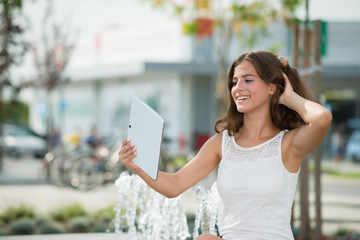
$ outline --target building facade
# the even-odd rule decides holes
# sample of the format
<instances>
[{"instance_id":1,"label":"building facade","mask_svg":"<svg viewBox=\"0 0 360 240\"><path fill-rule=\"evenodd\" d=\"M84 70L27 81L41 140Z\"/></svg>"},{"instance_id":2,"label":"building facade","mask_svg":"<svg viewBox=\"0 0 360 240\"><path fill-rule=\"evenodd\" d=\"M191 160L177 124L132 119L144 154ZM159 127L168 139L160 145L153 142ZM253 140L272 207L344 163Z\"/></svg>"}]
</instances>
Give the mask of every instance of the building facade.
<instances>
[{"instance_id":1,"label":"building facade","mask_svg":"<svg viewBox=\"0 0 360 240\"><path fill-rule=\"evenodd\" d=\"M131 96L136 95L145 101L166 119L165 136L173 140L171 147L173 151L187 151L197 149L200 142L213 134L213 125L216 120L216 102L215 93L218 68L216 58L213 52L210 39L198 39L182 35L179 23L173 22L156 28L151 31L111 34L103 36L104 47L96 49L87 48L89 39L85 39L80 43L81 47L75 51L73 63L66 74L72 80L51 95L53 105L54 125L61 127L63 133L70 132L79 127L85 137L91 126L95 125L104 135L116 133L126 138L127 125ZM323 26L327 29L322 33L325 39L321 70L323 78L322 85L323 90L322 103L332 109L335 123L360 118L360 22L328 22ZM278 53L291 59L290 47L291 39L291 31L281 24L275 24L269 28L269 34L256 45L255 50L268 50L275 44L279 44ZM32 125L42 128L46 117L45 94L38 94L33 98L31 115ZM237 39L233 39L228 60L228 65L236 57L247 50Z\"/></svg>"}]
</instances>

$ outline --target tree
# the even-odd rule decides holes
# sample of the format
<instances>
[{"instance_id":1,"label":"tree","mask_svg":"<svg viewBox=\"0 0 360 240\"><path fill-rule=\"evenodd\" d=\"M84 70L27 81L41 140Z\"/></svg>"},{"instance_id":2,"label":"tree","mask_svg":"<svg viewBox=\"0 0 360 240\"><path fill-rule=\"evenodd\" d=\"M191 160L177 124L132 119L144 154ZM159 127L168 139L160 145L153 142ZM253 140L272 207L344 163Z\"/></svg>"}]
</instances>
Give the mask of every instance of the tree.
<instances>
[{"instance_id":1,"label":"tree","mask_svg":"<svg viewBox=\"0 0 360 240\"><path fill-rule=\"evenodd\" d=\"M216 82L217 113L218 117L224 115L226 108L226 95L227 93L224 79L226 75L227 64L230 46L234 36L238 38L245 48L253 47L259 37L266 34L267 27L273 22L282 19L288 25L297 20L295 16L295 11L301 4L304 0L282 0L272 1L264 0L244 1L234 0L230 1L214 0L199 0L187 1L165 0L145 0L151 3L155 8L159 8L171 12L181 20L184 34L195 36L201 39L206 38L211 41L213 50L217 59L218 69L217 84Z\"/></svg>"},{"instance_id":2,"label":"tree","mask_svg":"<svg viewBox=\"0 0 360 240\"><path fill-rule=\"evenodd\" d=\"M63 89L63 85L67 83L69 79L64 78L63 73L69 63L74 45L69 38L69 34L62 29L59 25L51 21L51 17L53 14L53 1L49 0L42 24L42 35L40 41L33 43L32 48L34 58L34 62L37 72L37 86L45 88L47 92L47 117L46 121L47 127L47 136L50 136L51 132L53 129L53 124L52 107L51 96L54 89L59 86ZM50 147L50 137L48 137L48 150ZM63 119L59 120L63 122Z\"/></svg>"},{"instance_id":3,"label":"tree","mask_svg":"<svg viewBox=\"0 0 360 240\"><path fill-rule=\"evenodd\" d=\"M5 88L9 88L13 93L13 98L15 98L22 88L27 87L32 84L29 82L14 83L12 80L9 72L11 67L19 63L28 49L28 45L25 40L21 37L25 29L20 25L20 12L22 5L22 0L3 0L2 2L0 16L0 102L4 103L3 94ZM2 145L0 145L0 171L2 170L3 160L3 152ZM0 118L0 138L2 138L2 124L4 119ZM4 109L1 107L0 117L4 116L3 111ZM4 104L0 105L4 107Z\"/></svg>"},{"instance_id":4,"label":"tree","mask_svg":"<svg viewBox=\"0 0 360 240\"><path fill-rule=\"evenodd\" d=\"M38 77L25 80L20 82L16 82L11 79L10 72L11 67L21 62L24 55L30 49L30 45L23 36L24 28L19 22L25 17L21 14L22 4L22 0L1 0L0 27L0 102L3 102L3 92L6 87L12 92L12 100L15 100L22 89L29 87L45 87L50 95L53 89L61 83L66 81L61 75L70 59L70 54L73 48L73 44L69 44L68 35L64 33L58 25L53 25L49 27L48 21L52 13L52 1L49 1L49 6L44 18L44 34L48 29L52 36L45 34L43 35L42 42L38 44L33 44L32 48L34 55L34 60L36 68L38 72ZM2 170L3 154L2 146L0 144L0 171ZM2 132L2 125L3 119L0 119L0 139ZM4 115L1 107L0 118ZM52 118L48 117L48 123Z\"/></svg>"}]
</instances>

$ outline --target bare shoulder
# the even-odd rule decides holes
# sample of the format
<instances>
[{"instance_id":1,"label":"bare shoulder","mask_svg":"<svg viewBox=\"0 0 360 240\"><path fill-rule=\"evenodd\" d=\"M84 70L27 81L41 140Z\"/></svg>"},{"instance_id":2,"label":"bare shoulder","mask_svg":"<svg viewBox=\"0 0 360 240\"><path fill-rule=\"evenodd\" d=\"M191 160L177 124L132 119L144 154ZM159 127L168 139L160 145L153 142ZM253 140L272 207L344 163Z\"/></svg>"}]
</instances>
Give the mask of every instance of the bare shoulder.
<instances>
[{"instance_id":1,"label":"bare shoulder","mask_svg":"<svg viewBox=\"0 0 360 240\"><path fill-rule=\"evenodd\" d=\"M221 159L222 151L222 144L223 132L222 132L215 134L205 143L200 152L205 152L209 153L213 155L214 154L218 156L218 159Z\"/></svg>"},{"instance_id":2,"label":"bare shoulder","mask_svg":"<svg viewBox=\"0 0 360 240\"><path fill-rule=\"evenodd\" d=\"M220 144L221 147L221 145L223 136L223 132L219 132L221 133L214 134L210 139L216 143L214 144Z\"/></svg>"}]
</instances>

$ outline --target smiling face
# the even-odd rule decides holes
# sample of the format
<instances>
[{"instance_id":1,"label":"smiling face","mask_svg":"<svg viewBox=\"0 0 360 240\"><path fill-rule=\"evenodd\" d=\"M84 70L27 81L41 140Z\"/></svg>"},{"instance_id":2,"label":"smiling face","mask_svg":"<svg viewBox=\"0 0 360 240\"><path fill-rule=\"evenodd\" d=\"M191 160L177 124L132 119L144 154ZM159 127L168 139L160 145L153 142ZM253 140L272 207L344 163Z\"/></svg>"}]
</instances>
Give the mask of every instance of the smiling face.
<instances>
[{"instance_id":1,"label":"smiling face","mask_svg":"<svg viewBox=\"0 0 360 240\"><path fill-rule=\"evenodd\" d=\"M260 108L269 109L270 99L276 88L275 85L266 83L261 79L252 63L246 60L244 60L234 68L234 74L232 80L231 95L234 102L236 106L238 112L245 113L250 113L250 112Z\"/></svg>"}]
</instances>

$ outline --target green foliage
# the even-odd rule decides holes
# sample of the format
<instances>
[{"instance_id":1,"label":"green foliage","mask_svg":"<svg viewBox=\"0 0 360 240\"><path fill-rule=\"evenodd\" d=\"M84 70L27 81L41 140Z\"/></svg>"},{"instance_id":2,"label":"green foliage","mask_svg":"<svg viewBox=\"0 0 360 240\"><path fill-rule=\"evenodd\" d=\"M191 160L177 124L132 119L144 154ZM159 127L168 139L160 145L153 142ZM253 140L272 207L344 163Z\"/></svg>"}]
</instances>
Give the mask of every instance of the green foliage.
<instances>
[{"instance_id":1,"label":"green foliage","mask_svg":"<svg viewBox=\"0 0 360 240\"><path fill-rule=\"evenodd\" d=\"M77 233L83 233L88 232L92 229L94 222L92 218L88 216L82 216L78 217L75 217L69 220L68 227L70 232Z\"/></svg>"},{"instance_id":2,"label":"green foliage","mask_svg":"<svg viewBox=\"0 0 360 240\"><path fill-rule=\"evenodd\" d=\"M360 179L360 173L358 172L341 172L331 169L326 168L322 168L322 172L336 177L348 178L355 179Z\"/></svg>"},{"instance_id":3,"label":"green foliage","mask_svg":"<svg viewBox=\"0 0 360 240\"><path fill-rule=\"evenodd\" d=\"M103 232L114 231L114 226L113 221L115 218L116 213L114 209L115 206L110 206L99 210L93 214L94 220L96 221L94 225L93 232Z\"/></svg>"},{"instance_id":4,"label":"green foliage","mask_svg":"<svg viewBox=\"0 0 360 240\"><path fill-rule=\"evenodd\" d=\"M182 25L182 30L185 35L195 35L198 31L199 26L198 25L196 22L183 22Z\"/></svg>"},{"instance_id":5,"label":"green foliage","mask_svg":"<svg viewBox=\"0 0 360 240\"><path fill-rule=\"evenodd\" d=\"M23 218L17 219L11 221L9 225L10 232L14 234L33 234L35 231L35 225L34 220L26 217Z\"/></svg>"},{"instance_id":6,"label":"green foliage","mask_svg":"<svg viewBox=\"0 0 360 240\"><path fill-rule=\"evenodd\" d=\"M102 209L99 210L93 214L94 218L101 221L106 222L110 222L115 218L116 212L114 211L114 207L116 206L109 206L109 207Z\"/></svg>"},{"instance_id":7,"label":"green foliage","mask_svg":"<svg viewBox=\"0 0 360 240\"><path fill-rule=\"evenodd\" d=\"M358 232L356 232L352 230L344 228L342 228L338 230L334 233L334 237L342 237L346 237L346 239L351 239L356 240L360 239L360 233ZM340 238L342 239L344 238Z\"/></svg>"},{"instance_id":8,"label":"green foliage","mask_svg":"<svg viewBox=\"0 0 360 240\"><path fill-rule=\"evenodd\" d=\"M29 105L23 102L16 101L6 102L0 101L0 110L1 108L0 115L0 120L7 121L11 121L26 125L28 124L29 114Z\"/></svg>"},{"instance_id":9,"label":"green foliage","mask_svg":"<svg viewBox=\"0 0 360 240\"><path fill-rule=\"evenodd\" d=\"M177 15L181 15L184 10L184 7L179 6L175 6L174 9L174 14Z\"/></svg>"},{"instance_id":10,"label":"green foliage","mask_svg":"<svg viewBox=\"0 0 360 240\"><path fill-rule=\"evenodd\" d=\"M42 225L39 230L39 234L58 234L65 233L66 231L65 227L62 225L58 223L51 221L49 222L47 222Z\"/></svg>"},{"instance_id":11,"label":"green foliage","mask_svg":"<svg viewBox=\"0 0 360 240\"><path fill-rule=\"evenodd\" d=\"M4 212L0 215L0 219L6 223L11 222L9 221L13 220L26 217L28 218L32 218L36 216L35 211L32 207L30 207L22 204L16 207L10 207Z\"/></svg>"},{"instance_id":12,"label":"green foliage","mask_svg":"<svg viewBox=\"0 0 360 240\"><path fill-rule=\"evenodd\" d=\"M86 216L87 214L86 210L80 204L76 203L65 207L62 207L58 209L51 212L50 215L54 220L61 221L65 221L75 217L82 216Z\"/></svg>"},{"instance_id":13,"label":"green foliage","mask_svg":"<svg viewBox=\"0 0 360 240\"><path fill-rule=\"evenodd\" d=\"M2 5L2 11L3 11L5 16L8 17L11 13L13 11L22 7L22 0L3 0L1 1Z\"/></svg>"},{"instance_id":14,"label":"green foliage","mask_svg":"<svg viewBox=\"0 0 360 240\"><path fill-rule=\"evenodd\" d=\"M95 224L95 227L94 227L92 232L100 233L101 232L107 232L111 231L109 227L109 224L103 223L99 223Z\"/></svg>"},{"instance_id":15,"label":"green foliage","mask_svg":"<svg viewBox=\"0 0 360 240\"><path fill-rule=\"evenodd\" d=\"M50 221L51 221L49 217L45 216L36 216L34 219L36 226L40 227L44 225Z\"/></svg>"},{"instance_id":16,"label":"green foliage","mask_svg":"<svg viewBox=\"0 0 360 240\"><path fill-rule=\"evenodd\" d=\"M335 237L339 237L346 236L348 232L348 230L346 229L342 229L344 228L337 230L334 234Z\"/></svg>"},{"instance_id":17,"label":"green foliage","mask_svg":"<svg viewBox=\"0 0 360 240\"><path fill-rule=\"evenodd\" d=\"M0 237L3 236L9 235L8 234L5 230L1 229L0 230Z\"/></svg>"},{"instance_id":18,"label":"green foliage","mask_svg":"<svg viewBox=\"0 0 360 240\"><path fill-rule=\"evenodd\" d=\"M287 9L288 10L293 13L295 12L298 7L299 6L303 4L304 2L304 0L281 0L281 1L283 8Z\"/></svg>"},{"instance_id":19,"label":"green foliage","mask_svg":"<svg viewBox=\"0 0 360 240\"><path fill-rule=\"evenodd\" d=\"M337 169L330 167L322 166L321 169L322 173L331 175L332 176L341 178L356 179L360 179L360 172L346 172L340 171ZM314 170L314 164L310 164L309 169L312 173Z\"/></svg>"},{"instance_id":20,"label":"green foliage","mask_svg":"<svg viewBox=\"0 0 360 240\"><path fill-rule=\"evenodd\" d=\"M300 234L300 228L298 227L294 227L296 228L292 228L293 235L294 239L298 239Z\"/></svg>"},{"instance_id":21,"label":"green foliage","mask_svg":"<svg viewBox=\"0 0 360 240\"><path fill-rule=\"evenodd\" d=\"M272 46L270 46L268 51L272 52L273 53L279 53L284 44L282 43L277 43L273 44Z\"/></svg>"},{"instance_id":22,"label":"green foliage","mask_svg":"<svg viewBox=\"0 0 360 240\"><path fill-rule=\"evenodd\" d=\"M187 162L187 161L186 157L178 156L176 158L175 156L172 160L172 163L175 168L178 169L179 169L184 166Z\"/></svg>"},{"instance_id":23,"label":"green foliage","mask_svg":"<svg viewBox=\"0 0 360 240\"><path fill-rule=\"evenodd\" d=\"M192 213L187 213L186 216L188 228L191 233L193 231L195 227L195 223L196 215Z\"/></svg>"}]
</instances>

